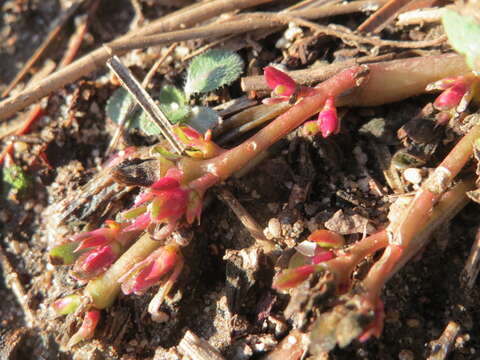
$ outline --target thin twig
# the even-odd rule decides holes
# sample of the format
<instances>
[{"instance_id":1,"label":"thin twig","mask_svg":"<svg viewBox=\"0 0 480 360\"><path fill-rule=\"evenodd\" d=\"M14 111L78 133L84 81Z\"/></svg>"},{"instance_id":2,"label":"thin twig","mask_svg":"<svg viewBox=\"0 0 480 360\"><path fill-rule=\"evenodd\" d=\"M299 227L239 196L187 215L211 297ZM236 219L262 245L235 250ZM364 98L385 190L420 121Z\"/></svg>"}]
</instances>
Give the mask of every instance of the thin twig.
<instances>
[{"instance_id":1,"label":"thin twig","mask_svg":"<svg viewBox=\"0 0 480 360\"><path fill-rule=\"evenodd\" d=\"M26 323L28 327L34 327L37 322L36 317L34 311L30 307L28 301L28 296L21 282L18 274L10 262L2 246L0 244L0 262L3 272L6 286L11 289L16 298L24 313Z\"/></svg>"},{"instance_id":2,"label":"thin twig","mask_svg":"<svg viewBox=\"0 0 480 360\"><path fill-rule=\"evenodd\" d=\"M446 8L440 8L436 8L418 9L402 13L398 17L396 24L396 26L403 26L421 24L440 22L442 17L445 12Z\"/></svg>"},{"instance_id":3,"label":"thin twig","mask_svg":"<svg viewBox=\"0 0 480 360\"><path fill-rule=\"evenodd\" d=\"M434 46L441 44L446 40L445 34L433 40L413 41L407 41L385 40L374 37L366 37L352 33L349 29L338 25L322 26L304 19L308 19L315 18L316 13L315 9L308 9L289 12L288 15L272 13L253 13L240 15L233 19L220 23L162 34L145 36L141 38L135 37L112 43L110 47L114 53L122 53L131 50L156 46L179 41L184 41L194 39L218 37L234 34L241 34L247 31L270 28L276 26L285 26L292 22L296 23L301 26L309 27L313 30L323 34L336 37L345 42L366 43L375 46L387 46L399 48L420 48Z\"/></svg>"},{"instance_id":4,"label":"thin twig","mask_svg":"<svg viewBox=\"0 0 480 360\"><path fill-rule=\"evenodd\" d=\"M180 342L178 348L186 358L193 360L224 360L224 358L219 354L215 348L211 346L208 342L201 338L200 338L188 329L184 336Z\"/></svg>"},{"instance_id":5,"label":"thin twig","mask_svg":"<svg viewBox=\"0 0 480 360\"><path fill-rule=\"evenodd\" d=\"M268 105L261 104L257 106L253 107L233 116L224 122L224 126L223 126L213 133L216 135L229 129L231 130L218 138L217 142L221 145L227 143L240 135L245 133L264 124L282 114L288 110L290 106L286 101L278 104Z\"/></svg>"},{"instance_id":6,"label":"thin twig","mask_svg":"<svg viewBox=\"0 0 480 360\"><path fill-rule=\"evenodd\" d=\"M87 75L100 68L104 67L106 60L111 56L104 47L100 47L59 71L57 71L50 76L31 87L26 89L19 93L6 99L0 103L0 121L6 119L18 111L33 103L52 92ZM198 3L170 14L151 23L137 30L130 32L111 43L106 45L110 45L127 38L145 36L151 34L171 31L183 27L188 27L224 13L235 10L239 10L273 1L274 0L239 0L235 1L227 0L214 0L214 1Z\"/></svg>"},{"instance_id":7,"label":"thin twig","mask_svg":"<svg viewBox=\"0 0 480 360\"><path fill-rule=\"evenodd\" d=\"M390 0L382 7L374 13L361 24L357 29L357 31L367 33L378 33L384 29L396 16L399 11L406 5L413 0Z\"/></svg>"},{"instance_id":8,"label":"thin twig","mask_svg":"<svg viewBox=\"0 0 480 360\"><path fill-rule=\"evenodd\" d=\"M256 241L260 245L268 251L275 249L275 244L271 241L267 239L263 233L261 226L257 222L251 215L243 206L234 196L229 190L224 187L217 190L217 196L228 205L251 235Z\"/></svg>"},{"instance_id":9,"label":"thin twig","mask_svg":"<svg viewBox=\"0 0 480 360\"><path fill-rule=\"evenodd\" d=\"M480 269L480 226L477 230L474 242L470 251L470 254L464 268L462 275L462 283L469 289L473 288L479 273Z\"/></svg>"},{"instance_id":10,"label":"thin twig","mask_svg":"<svg viewBox=\"0 0 480 360\"><path fill-rule=\"evenodd\" d=\"M144 17L142 11L142 7L139 1L140 0L130 0L130 2L134 11L134 17L131 23L131 28L136 28L144 22Z\"/></svg>"},{"instance_id":11,"label":"thin twig","mask_svg":"<svg viewBox=\"0 0 480 360\"><path fill-rule=\"evenodd\" d=\"M89 6L87 13L83 18L80 24L79 23L76 27L75 33L71 37L67 49L58 66L58 68L62 68L66 66L72 62L77 54L79 50L89 26L90 23L93 16L97 10L100 2L100 0L93 0Z\"/></svg>"},{"instance_id":12,"label":"thin twig","mask_svg":"<svg viewBox=\"0 0 480 360\"><path fill-rule=\"evenodd\" d=\"M218 115L223 118L251 107L257 105L257 101L249 99L246 95L236 98L213 107L214 110L217 111Z\"/></svg>"},{"instance_id":13,"label":"thin twig","mask_svg":"<svg viewBox=\"0 0 480 360\"><path fill-rule=\"evenodd\" d=\"M290 22L294 22L301 26L309 27L313 30L326 35L333 36L338 38L347 44L351 42L358 43L369 44L373 46L379 47L410 48L408 49L436 46L440 45L446 41L447 39L446 35L442 35L435 39L430 40L410 41L385 40L377 37L369 36L363 36L352 33L350 29L344 27L339 25L334 25L324 26L305 20L287 15L273 14L278 20L282 20Z\"/></svg>"},{"instance_id":14,"label":"thin twig","mask_svg":"<svg viewBox=\"0 0 480 360\"><path fill-rule=\"evenodd\" d=\"M106 157L108 157L116 147L121 136L123 132L125 123L132 115L138 108L138 104L134 102L131 102L124 116L120 118L118 125L106 151ZM146 88L151 81L154 75L158 69L163 63L167 57L171 54L177 45L176 42L170 46L162 57L157 60L149 70L147 74L141 83L141 87Z\"/></svg>"},{"instance_id":15,"label":"thin twig","mask_svg":"<svg viewBox=\"0 0 480 360\"><path fill-rule=\"evenodd\" d=\"M149 116L152 121L156 124L163 135L171 145L173 150L179 154L182 154L184 148L181 143L177 140L171 127L172 126L167 117L133 75L127 67L125 67L117 56L114 56L107 61L107 65L118 77L123 87L132 95L135 100Z\"/></svg>"},{"instance_id":16,"label":"thin twig","mask_svg":"<svg viewBox=\"0 0 480 360\"><path fill-rule=\"evenodd\" d=\"M40 117L43 111L43 106L39 104L35 104L25 115L26 116L21 116L21 123L17 130L15 131L14 135L18 136L23 135L28 132L33 123ZM55 68L55 63L52 61L46 61L44 65L32 78L29 83L37 81L49 75ZM2 165L8 153L9 154L13 154L15 140L11 138L9 140L0 154L0 165Z\"/></svg>"},{"instance_id":17,"label":"thin twig","mask_svg":"<svg viewBox=\"0 0 480 360\"><path fill-rule=\"evenodd\" d=\"M198 55L199 55L216 46L224 43L235 36L235 34L231 34L221 38L217 40L215 40L203 46L188 54L180 60L183 62L185 62Z\"/></svg>"},{"instance_id":18,"label":"thin twig","mask_svg":"<svg viewBox=\"0 0 480 360\"><path fill-rule=\"evenodd\" d=\"M25 64L20 72L14 78L3 92L1 96L3 97L7 96L10 92L24 77L43 54L47 48L57 36L63 27L74 14L82 3L85 1L81 0L80 1L73 3L66 11L61 14L53 28L45 39L35 52Z\"/></svg>"}]
</instances>

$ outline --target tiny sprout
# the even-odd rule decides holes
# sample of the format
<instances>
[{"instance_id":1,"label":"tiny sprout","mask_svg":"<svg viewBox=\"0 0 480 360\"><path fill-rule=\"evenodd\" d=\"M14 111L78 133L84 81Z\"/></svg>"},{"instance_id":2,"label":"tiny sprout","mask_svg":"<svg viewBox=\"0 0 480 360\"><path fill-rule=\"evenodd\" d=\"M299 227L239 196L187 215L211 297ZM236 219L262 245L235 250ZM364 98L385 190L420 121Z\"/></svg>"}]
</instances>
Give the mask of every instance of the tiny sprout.
<instances>
[{"instance_id":1,"label":"tiny sprout","mask_svg":"<svg viewBox=\"0 0 480 360\"><path fill-rule=\"evenodd\" d=\"M318 121L319 127L323 137L325 138L333 134L338 133L340 129L340 125L338 117L336 108L334 104L334 97L331 96L326 99L324 106L320 112L318 117Z\"/></svg>"},{"instance_id":2,"label":"tiny sprout","mask_svg":"<svg viewBox=\"0 0 480 360\"><path fill-rule=\"evenodd\" d=\"M75 252L75 251L80 243L80 241L73 241L69 242L55 246L54 248L50 250L49 255L49 259L51 264L56 265L70 265L74 263L82 253L80 252Z\"/></svg>"},{"instance_id":3,"label":"tiny sprout","mask_svg":"<svg viewBox=\"0 0 480 360\"><path fill-rule=\"evenodd\" d=\"M447 86L444 90L436 99L433 104L436 109L443 111L455 109L460 103L467 92L469 88L469 84L462 79L460 79Z\"/></svg>"},{"instance_id":4,"label":"tiny sprout","mask_svg":"<svg viewBox=\"0 0 480 360\"><path fill-rule=\"evenodd\" d=\"M65 315L69 314L74 313L81 304L81 298L78 294L73 294L57 300L52 304L52 307L58 315Z\"/></svg>"},{"instance_id":5,"label":"tiny sprout","mask_svg":"<svg viewBox=\"0 0 480 360\"><path fill-rule=\"evenodd\" d=\"M187 148L185 151L188 155L195 158L206 159L211 158L217 155L222 151L220 147L215 144L211 139L211 131L207 130L206 134L203 136L191 127L185 126L175 126L173 130L178 140L183 144L187 146Z\"/></svg>"},{"instance_id":6,"label":"tiny sprout","mask_svg":"<svg viewBox=\"0 0 480 360\"><path fill-rule=\"evenodd\" d=\"M301 130L302 130L303 137L304 136L313 136L319 133L320 131L320 129L316 120L310 120L312 121L307 121L303 126Z\"/></svg>"},{"instance_id":7,"label":"tiny sprout","mask_svg":"<svg viewBox=\"0 0 480 360\"><path fill-rule=\"evenodd\" d=\"M5 165L3 168L3 179L4 183L8 184L11 191L13 192L8 192L7 194L8 198L13 197L20 192L28 188L30 182L28 177L21 167L13 163L13 161L6 161Z\"/></svg>"}]
</instances>

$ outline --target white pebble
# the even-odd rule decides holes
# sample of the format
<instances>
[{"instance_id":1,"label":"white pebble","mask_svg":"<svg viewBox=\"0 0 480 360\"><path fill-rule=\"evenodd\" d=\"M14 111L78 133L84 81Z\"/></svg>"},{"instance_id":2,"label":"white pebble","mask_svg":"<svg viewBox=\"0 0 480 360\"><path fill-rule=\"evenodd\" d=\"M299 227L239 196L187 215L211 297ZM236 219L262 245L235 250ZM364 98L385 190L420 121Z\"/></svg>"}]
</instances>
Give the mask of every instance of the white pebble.
<instances>
[{"instance_id":1,"label":"white pebble","mask_svg":"<svg viewBox=\"0 0 480 360\"><path fill-rule=\"evenodd\" d=\"M281 235L281 225L278 219L276 218L271 218L268 223L268 229L274 238L279 238Z\"/></svg>"},{"instance_id":2,"label":"white pebble","mask_svg":"<svg viewBox=\"0 0 480 360\"><path fill-rule=\"evenodd\" d=\"M423 176L423 172L421 169L415 168L408 168L403 172L403 176L406 181L412 184L420 184L422 181Z\"/></svg>"}]
</instances>

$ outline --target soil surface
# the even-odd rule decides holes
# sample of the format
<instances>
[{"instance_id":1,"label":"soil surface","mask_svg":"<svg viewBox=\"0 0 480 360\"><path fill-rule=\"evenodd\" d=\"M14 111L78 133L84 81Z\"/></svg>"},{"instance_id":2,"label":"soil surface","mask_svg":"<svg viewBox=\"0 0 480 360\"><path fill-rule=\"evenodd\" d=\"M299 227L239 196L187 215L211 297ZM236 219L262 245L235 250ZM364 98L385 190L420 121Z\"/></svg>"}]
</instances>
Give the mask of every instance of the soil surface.
<instances>
[{"instance_id":1,"label":"soil surface","mask_svg":"<svg viewBox=\"0 0 480 360\"><path fill-rule=\"evenodd\" d=\"M93 228L120 210L130 206L139 189L134 189L91 212L84 203L59 225L54 206L66 198L75 201L106 160L104 155L115 126L105 115L106 102L118 85L105 69L63 88L41 101L44 113L27 134L16 138L14 161L28 174L29 187L20 193L11 192L4 182L0 202L0 221L3 273L0 278L0 358L8 359L182 359L176 347L187 329L206 340L227 359L256 359L275 347L291 328L282 315L289 298L271 289L275 260L252 247L255 241L228 206L211 191L208 196L200 225L193 226L193 239L183 252L187 264L163 308L168 320L160 323L152 321L146 309L155 292L151 290L142 296L120 296L113 306L104 311L94 338L68 351L65 344L81 323L75 315L56 317L49 306L54 300L79 288L80 284L69 276L67 267L53 267L48 261L48 250L57 239L89 226ZM361 238L366 218L372 230L386 224L388 208L395 197L382 172L380 148L392 155L403 146L396 132L435 98L425 95L402 102L374 108L344 110L341 133L327 139L300 137L296 131L272 148L266 159L243 177L230 180L220 186L229 189L281 250L292 247L329 221L336 226L350 226L346 242L351 243ZM470 291L461 284L461 277L480 218L479 205L471 203L450 224L446 224L422 252L389 281L383 293L386 317L382 337L363 343L355 342L343 349L335 349L324 359L424 359L431 353L430 342L440 337L449 321L455 321L461 328L449 359L480 359L479 292L476 285ZM58 18L69 1L6 0L0 3L0 91L3 91L48 34L53 20ZM321 37L308 40L308 32L287 51L274 47L284 31L278 31L239 50L246 63L257 62L248 70L252 73L271 62L284 63L291 69L303 69L318 61L338 61L373 50L344 45L339 41ZM102 1L92 20L77 57L127 32L134 18L133 1L118 0L114 2ZM203 41L189 41L181 45L155 75L149 91L156 94L163 84L182 84L185 64L180 61L184 51L191 52L207 43ZM76 25L70 20L31 72L38 72L47 59L60 61ZM164 48L132 53L124 57L125 62L140 79ZM436 25L398 29L391 25L381 35L393 39L422 39L430 33L439 31ZM237 82L208 96L195 99L197 103L212 106L243 95ZM177 9L165 1L139 1L146 22ZM442 140L423 166L432 168L451 145L451 133L442 129L438 135ZM159 138L146 136L136 129L125 136L125 143L141 146L153 145ZM369 14L356 14L330 18L333 22L355 29ZM360 279L374 259L367 259L354 275ZM345 225L344 217L360 219L360 225ZM250 269L244 257L253 256L257 264ZM22 284L26 297L19 296L15 284ZM26 116L26 112L12 118L11 124ZM33 316L34 327L29 327L28 311ZM415 188L402 180L407 193ZM378 124L387 124L380 135L377 131ZM277 11L272 4L258 9ZM339 209L345 215L339 220Z\"/></svg>"}]
</instances>

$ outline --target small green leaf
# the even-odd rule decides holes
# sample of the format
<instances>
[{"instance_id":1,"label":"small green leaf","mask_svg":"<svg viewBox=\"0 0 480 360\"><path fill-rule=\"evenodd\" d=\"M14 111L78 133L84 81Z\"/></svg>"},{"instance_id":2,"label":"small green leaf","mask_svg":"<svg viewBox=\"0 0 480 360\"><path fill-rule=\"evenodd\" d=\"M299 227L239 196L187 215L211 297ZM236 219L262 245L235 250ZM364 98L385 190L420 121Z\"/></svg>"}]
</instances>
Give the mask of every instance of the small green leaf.
<instances>
[{"instance_id":1,"label":"small green leaf","mask_svg":"<svg viewBox=\"0 0 480 360\"><path fill-rule=\"evenodd\" d=\"M163 87L162 88L159 96L159 100L162 105L164 105L172 103L176 103L180 105L184 105L187 103L187 99L185 94L184 94L182 90L172 85L167 85Z\"/></svg>"},{"instance_id":2,"label":"small green leaf","mask_svg":"<svg viewBox=\"0 0 480 360\"><path fill-rule=\"evenodd\" d=\"M192 109L190 118L185 123L190 126L199 132L199 133L204 134L208 129L212 129L219 124L221 119L217 112L211 109L211 108L199 106L192 107Z\"/></svg>"},{"instance_id":3,"label":"small green leaf","mask_svg":"<svg viewBox=\"0 0 480 360\"><path fill-rule=\"evenodd\" d=\"M18 191L21 191L27 188L29 184L29 181L27 176L21 167L17 165L13 165L6 167L4 167L3 172L3 181L9 185L14 189Z\"/></svg>"},{"instance_id":4,"label":"small green leaf","mask_svg":"<svg viewBox=\"0 0 480 360\"><path fill-rule=\"evenodd\" d=\"M82 253L86 251L86 250L75 252L75 249L79 246L79 241L75 241L73 242L69 242L56 246L50 250L49 255L50 260L51 264L56 265L69 265L73 264L76 260Z\"/></svg>"},{"instance_id":5,"label":"small green leaf","mask_svg":"<svg viewBox=\"0 0 480 360\"><path fill-rule=\"evenodd\" d=\"M187 70L187 75L184 89L186 94L189 96L196 93L204 93L215 90L234 81L239 77L243 70L243 62L239 55L233 52L226 50L215 49L206 52L194 58L191 62Z\"/></svg>"},{"instance_id":6,"label":"small green leaf","mask_svg":"<svg viewBox=\"0 0 480 360\"><path fill-rule=\"evenodd\" d=\"M133 99L124 88L119 88L113 93L107 102L105 111L108 118L109 118L118 125L126 115L131 104L133 101ZM131 127L138 128L141 115L142 115L143 111L137 107L137 109L131 118L126 120L130 122L128 126Z\"/></svg>"},{"instance_id":7,"label":"small green leaf","mask_svg":"<svg viewBox=\"0 0 480 360\"><path fill-rule=\"evenodd\" d=\"M183 91L174 86L170 85L165 85L162 89L159 97L161 110L163 111L171 123L174 124L180 123L186 119L189 116L191 109L188 105L186 96Z\"/></svg>"},{"instance_id":8,"label":"small green leaf","mask_svg":"<svg viewBox=\"0 0 480 360\"><path fill-rule=\"evenodd\" d=\"M160 135L161 133L160 128L155 124L145 112L142 112L142 113L139 119L139 129L143 131L147 136Z\"/></svg>"},{"instance_id":9,"label":"small green leaf","mask_svg":"<svg viewBox=\"0 0 480 360\"><path fill-rule=\"evenodd\" d=\"M480 71L480 24L476 22L474 18L469 16L461 15L453 10L447 9L442 18L443 25L444 27L450 43L455 50L466 57L467 65L473 70Z\"/></svg>"}]
</instances>

